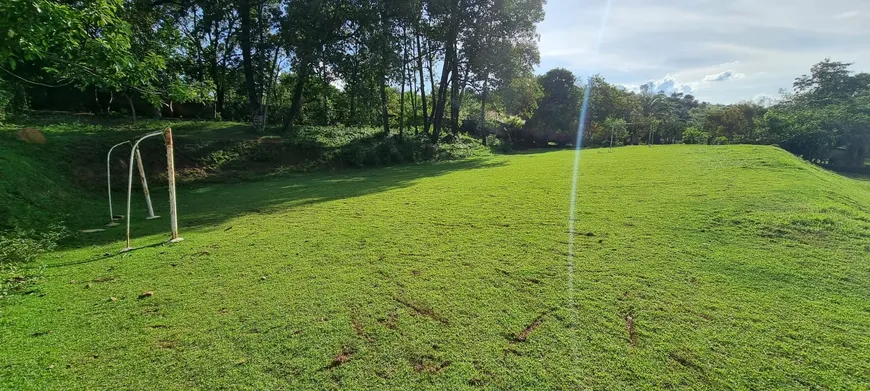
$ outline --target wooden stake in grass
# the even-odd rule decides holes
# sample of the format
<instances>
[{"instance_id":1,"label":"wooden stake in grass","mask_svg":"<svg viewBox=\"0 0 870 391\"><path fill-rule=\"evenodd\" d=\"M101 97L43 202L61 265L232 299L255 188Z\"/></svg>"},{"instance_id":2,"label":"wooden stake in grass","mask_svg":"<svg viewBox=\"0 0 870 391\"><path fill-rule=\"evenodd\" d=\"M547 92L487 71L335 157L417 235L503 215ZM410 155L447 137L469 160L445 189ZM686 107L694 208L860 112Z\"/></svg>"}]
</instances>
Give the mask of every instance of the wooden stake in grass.
<instances>
[{"instance_id":1,"label":"wooden stake in grass","mask_svg":"<svg viewBox=\"0 0 870 391\"><path fill-rule=\"evenodd\" d=\"M637 347L637 334L635 328L634 318L630 315L626 315L626 329L628 333L630 345L633 347Z\"/></svg>"},{"instance_id":2,"label":"wooden stake in grass","mask_svg":"<svg viewBox=\"0 0 870 391\"><path fill-rule=\"evenodd\" d=\"M171 234L170 242L173 243L179 242L183 240L178 234L176 198L174 159L174 149L171 128L167 127L165 131L165 135L167 158L167 177L169 189L169 193Z\"/></svg>"},{"instance_id":3,"label":"wooden stake in grass","mask_svg":"<svg viewBox=\"0 0 870 391\"><path fill-rule=\"evenodd\" d=\"M137 165L141 183L144 192L146 203L148 215L146 218L147 220L154 219L160 217L155 215L152 204L145 174L144 167L139 149L137 148L135 151L135 158Z\"/></svg>"}]
</instances>

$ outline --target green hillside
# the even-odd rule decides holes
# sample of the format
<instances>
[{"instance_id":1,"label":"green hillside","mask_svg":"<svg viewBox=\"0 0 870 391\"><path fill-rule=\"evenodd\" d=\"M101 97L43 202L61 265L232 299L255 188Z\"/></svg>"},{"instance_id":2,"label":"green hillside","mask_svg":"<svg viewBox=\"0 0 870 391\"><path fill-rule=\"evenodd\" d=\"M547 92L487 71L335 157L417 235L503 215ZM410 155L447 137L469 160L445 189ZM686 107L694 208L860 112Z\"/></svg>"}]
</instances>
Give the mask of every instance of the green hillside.
<instances>
[{"instance_id":1,"label":"green hillside","mask_svg":"<svg viewBox=\"0 0 870 391\"><path fill-rule=\"evenodd\" d=\"M182 186L179 199L182 244L167 245L166 195L155 190L155 208L164 218L145 222L142 204L133 205L134 251L121 255L123 228L78 237L37 261L46 265L42 279L26 294L0 298L0 389L578 389L860 389L870 383L870 184L819 169L773 146L671 146L587 150L582 153L577 202L574 274L568 273L568 213L573 151L532 153L439 163L299 175L255 182ZM105 223L101 203L76 211L95 229Z\"/></svg>"}]
</instances>

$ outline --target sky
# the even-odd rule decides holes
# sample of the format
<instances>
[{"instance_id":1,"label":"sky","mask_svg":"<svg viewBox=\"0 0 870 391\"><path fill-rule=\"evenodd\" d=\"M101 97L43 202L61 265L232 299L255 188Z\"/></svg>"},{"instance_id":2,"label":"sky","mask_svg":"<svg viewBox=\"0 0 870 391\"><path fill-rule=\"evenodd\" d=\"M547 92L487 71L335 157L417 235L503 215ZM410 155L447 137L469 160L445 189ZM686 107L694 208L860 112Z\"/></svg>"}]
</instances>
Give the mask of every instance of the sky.
<instances>
[{"instance_id":1,"label":"sky","mask_svg":"<svg viewBox=\"0 0 870 391\"><path fill-rule=\"evenodd\" d=\"M652 81L658 90L692 93L700 100L722 103L778 97L780 88L791 89L794 78L809 72L811 66L825 59L854 63L852 70L870 72L870 0L613 0L603 33L599 54L594 53L607 0L547 0L545 20L539 25L541 62L536 71L541 74L555 67L567 68L581 79L599 72L609 82L634 90L642 84Z\"/></svg>"}]
</instances>

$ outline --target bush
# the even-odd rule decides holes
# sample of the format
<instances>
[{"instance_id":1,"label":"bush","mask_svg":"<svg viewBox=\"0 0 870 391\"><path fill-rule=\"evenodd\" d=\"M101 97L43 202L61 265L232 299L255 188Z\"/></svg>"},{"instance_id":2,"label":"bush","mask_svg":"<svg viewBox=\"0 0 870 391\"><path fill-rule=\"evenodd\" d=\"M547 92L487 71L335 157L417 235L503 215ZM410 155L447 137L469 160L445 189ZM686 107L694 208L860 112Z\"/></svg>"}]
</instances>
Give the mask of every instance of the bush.
<instances>
[{"instance_id":1,"label":"bush","mask_svg":"<svg viewBox=\"0 0 870 391\"><path fill-rule=\"evenodd\" d=\"M682 142L685 144L705 144L708 137L706 133L698 129L693 127L688 127L682 134Z\"/></svg>"},{"instance_id":2,"label":"bush","mask_svg":"<svg viewBox=\"0 0 870 391\"><path fill-rule=\"evenodd\" d=\"M15 229L0 233L0 299L15 293L23 291L28 287L36 283L42 275L44 267L29 267L27 264L35 260L38 255L55 249L59 240L66 236L66 229L60 225L55 225L40 234L33 230L27 230Z\"/></svg>"},{"instance_id":3,"label":"bush","mask_svg":"<svg viewBox=\"0 0 870 391\"><path fill-rule=\"evenodd\" d=\"M66 236L66 229L58 224L50 227L44 232L40 234L33 230L26 230L14 229L0 234L0 265L7 265L27 263L32 262L38 255L55 249L59 240Z\"/></svg>"},{"instance_id":4,"label":"bush","mask_svg":"<svg viewBox=\"0 0 870 391\"><path fill-rule=\"evenodd\" d=\"M12 103L13 93L5 87L8 86L0 79L0 122L4 121L9 113Z\"/></svg>"},{"instance_id":5,"label":"bush","mask_svg":"<svg viewBox=\"0 0 870 391\"><path fill-rule=\"evenodd\" d=\"M509 153L513 151L513 145L511 141L506 139L500 139L494 135L487 135L487 145L492 152L501 153Z\"/></svg>"},{"instance_id":6,"label":"bush","mask_svg":"<svg viewBox=\"0 0 870 391\"><path fill-rule=\"evenodd\" d=\"M719 136L710 141L711 146L712 145L725 145L729 144L729 140L727 137L723 136Z\"/></svg>"},{"instance_id":7,"label":"bush","mask_svg":"<svg viewBox=\"0 0 870 391\"><path fill-rule=\"evenodd\" d=\"M521 118L517 116L507 116L504 121L504 124L508 131L517 131L521 129L525 126L526 121Z\"/></svg>"}]
</instances>

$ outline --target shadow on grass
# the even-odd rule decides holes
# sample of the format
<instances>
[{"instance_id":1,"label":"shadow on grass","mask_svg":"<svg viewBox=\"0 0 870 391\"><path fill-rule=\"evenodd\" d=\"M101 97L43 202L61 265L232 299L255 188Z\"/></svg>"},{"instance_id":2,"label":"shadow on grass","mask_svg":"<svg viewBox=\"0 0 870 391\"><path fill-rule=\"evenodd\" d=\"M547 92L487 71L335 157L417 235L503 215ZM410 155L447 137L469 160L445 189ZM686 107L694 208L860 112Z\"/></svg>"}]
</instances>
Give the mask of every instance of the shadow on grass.
<instances>
[{"instance_id":1,"label":"shadow on grass","mask_svg":"<svg viewBox=\"0 0 870 391\"><path fill-rule=\"evenodd\" d=\"M81 260L48 264L45 267L52 268L70 266L84 264L112 258L144 249L157 247L170 244L169 240L162 241L143 246L135 247L127 251L113 251Z\"/></svg>"},{"instance_id":2,"label":"shadow on grass","mask_svg":"<svg viewBox=\"0 0 870 391\"><path fill-rule=\"evenodd\" d=\"M507 155L534 155L553 152L569 150L574 150L574 147L557 147L553 146L555 147L538 148L524 149L520 149L509 152Z\"/></svg>"},{"instance_id":3,"label":"shadow on grass","mask_svg":"<svg viewBox=\"0 0 870 391\"><path fill-rule=\"evenodd\" d=\"M412 165L401 165L374 169L354 170L343 170L337 173L296 174L279 178L229 184L198 185L188 188L180 187L178 196L179 226L182 236L186 230L215 227L234 217L255 213L267 214L313 204L356 197L412 186L418 179L443 175L453 171L491 168L504 165L504 162L493 162L482 158L457 161ZM165 216L154 220L144 220L144 202L141 192L133 194L131 230L133 239L156 234L169 234L167 189L159 188L151 191L156 214ZM60 244L60 249L102 245L123 240L125 229L123 225L98 233L77 237ZM101 209L80 212L94 217L88 220L89 227L74 227L78 229L99 227L105 223L102 218L107 212ZM115 205L116 210L124 210L126 195L118 194Z\"/></svg>"}]
</instances>

